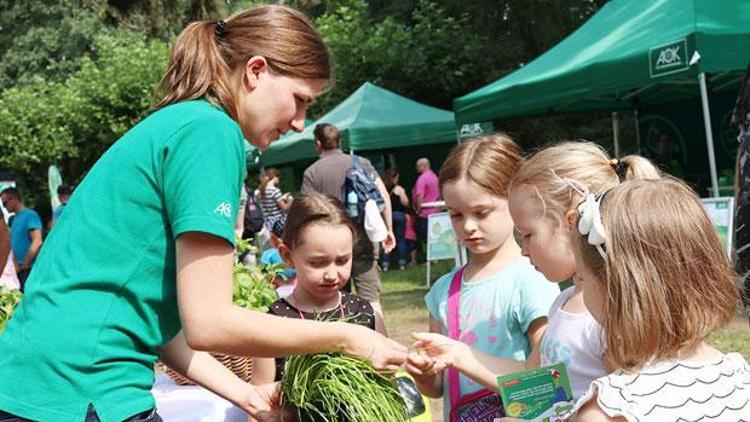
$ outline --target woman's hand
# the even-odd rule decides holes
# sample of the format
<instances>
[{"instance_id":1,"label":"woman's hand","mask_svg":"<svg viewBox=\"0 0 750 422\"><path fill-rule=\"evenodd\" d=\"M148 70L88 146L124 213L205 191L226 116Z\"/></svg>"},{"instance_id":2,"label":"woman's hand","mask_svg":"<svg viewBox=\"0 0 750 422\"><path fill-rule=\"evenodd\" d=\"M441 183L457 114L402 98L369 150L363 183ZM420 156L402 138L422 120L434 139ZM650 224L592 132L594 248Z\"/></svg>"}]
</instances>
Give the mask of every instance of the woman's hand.
<instances>
[{"instance_id":1,"label":"woman's hand","mask_svg":"<svg viewBox=\"0 0 750 422\"><path fill-rule=\"evenodd\" d=\"M425 357L435 360L430 373L434 374L449 367L460 367L460 363L465 357L471 353L469 346L464 343L436 333L423 332L421 333L412 333L412 337L416 340L414 347L422 352Z\"/></svg>"},{"instance_id":2,"label":"woman's hand","mask_svg":"<svg viewBox=\"0 0 750 422\"><path fill-rule=\"evenodd\" d=\"M407 357L407 348L399 343L389 339L378 333L366 327L342 322L337 322L334 324L340 324L340 329L346 333L346 337L343 352L349 355L358 356L367 359L376 370L386 372L395 372L402 366Z\"/></svg>"},{"instance_id":3,"label":"woman's hand","mask_svg":"<svg viewBox=\"0 0 750 422\"><path fill-rule=\"evenodd\" d=\"M426 380L433 377L440 370L439 366L443 368L446 367L442 363L426 355L421 349L420 351L409 353L405 367L406 371L416 379Z\"/></svg>"},{"instance_id":4,"label":"woman's hand","mask_svg":"<svg viewBox=\"0 0 750 422\"><path fill-rule=\"evenodd\" d=\"M284 415L284 420L289 420L288 411L280 406L281 397L281 385L279 381L275 383L266 384L255 386L248 383L244 399L241 405L244 411L251 415L251 419L260 422L269 422L282 420L282 415Z\"/></svg>"}]
</instances>

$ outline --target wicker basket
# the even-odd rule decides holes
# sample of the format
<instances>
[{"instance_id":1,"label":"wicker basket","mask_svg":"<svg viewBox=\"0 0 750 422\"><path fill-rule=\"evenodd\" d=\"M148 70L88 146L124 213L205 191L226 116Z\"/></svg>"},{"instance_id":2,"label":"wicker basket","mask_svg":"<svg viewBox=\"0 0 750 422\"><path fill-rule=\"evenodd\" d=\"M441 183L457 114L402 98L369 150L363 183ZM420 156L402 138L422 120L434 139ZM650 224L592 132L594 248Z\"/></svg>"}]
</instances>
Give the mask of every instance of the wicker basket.
<instances>
[{"instance_id":1,"label":"wicker basket","mask_svg":"<svg viewBox=\"0 0 750 422\"><path fill-rule=\"evenodd\" d=\"M252 358L248 357L241 357L215 353L211 353L211 355L240 378L246 382L250 382L252 371ZM157 364L157 368L161 370L179 385L195 385L194 383L182 375L168 367L159 361Z\"/></svg>"}]
</instances>

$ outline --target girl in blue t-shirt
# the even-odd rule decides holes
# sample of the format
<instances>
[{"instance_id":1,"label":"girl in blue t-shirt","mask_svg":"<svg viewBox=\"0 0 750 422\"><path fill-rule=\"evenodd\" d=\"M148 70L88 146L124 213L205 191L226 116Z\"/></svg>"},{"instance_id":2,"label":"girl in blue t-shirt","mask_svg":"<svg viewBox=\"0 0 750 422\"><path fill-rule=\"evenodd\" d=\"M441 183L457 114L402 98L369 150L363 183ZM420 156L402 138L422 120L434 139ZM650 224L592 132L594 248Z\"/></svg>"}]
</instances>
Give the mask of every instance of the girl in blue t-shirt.
<instances>
[{"instance_id":1,"label":"girl in blue t-shirt","mask_svg":"<svg viewBox=\"0 0 750 422\"><path fill-rule=\"evenodd\" d=\"M426 296L425 300L430 314L429 323L431 332L445 334L492 356L524 361L538 345L547 324L547 311L559 292L558 288L546 280L523 255L513 236L513 224L508 207L508 185L521 163L522 157L520 148L506 135L491 135L462 143L452 150L439 173L440 186L456 237L471 253L471 258L467 265L441 277ZM445 420L456 420L457 414L467 411L472 412L481 406L499 409L497 397L470 379L451 370L429 375L424 371L432 365L431 359L423 354L411 354L407 362L407 370L414 376L421 393L433 397L444 397ZM494 412L491 417L502 415Z\"/></svg>"}]
</instances>

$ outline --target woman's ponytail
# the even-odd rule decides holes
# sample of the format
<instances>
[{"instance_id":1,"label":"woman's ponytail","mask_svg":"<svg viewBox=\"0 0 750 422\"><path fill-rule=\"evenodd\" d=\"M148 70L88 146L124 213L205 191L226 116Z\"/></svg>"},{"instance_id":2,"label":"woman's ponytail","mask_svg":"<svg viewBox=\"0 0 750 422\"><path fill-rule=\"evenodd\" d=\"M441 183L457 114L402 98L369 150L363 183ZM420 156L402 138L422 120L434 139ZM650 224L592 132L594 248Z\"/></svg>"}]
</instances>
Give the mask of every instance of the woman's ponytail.
<instances>
[{"instance_id":1,"label":"woman's ponytail","mask_svg":"<svg viewBox=\"0 0 750 422\"><path fill-rule=\"evenodd\" d=\"M173 47L169 65L157 89L159 99L154 106L155 110L177 102L206 97L210 101L221 104L233 118L237 118L235 96L231 89L230 76L253 56L263 56L271 70L282 75L300 78L329 80L331 76L331 62L329 53L320 35L309 20L300 12L287 6L264 5L249 8L222 21L202 21L189 24L177 38Z\"/></svg>"},{"instance_id":2,"label":"woman's ponytail","mask_svg":"<svg viewBox=\"0 0 750 422\"><path fill-rule=\"evenodd\" d=\"M189 24L177 38L173 47L169 65L159 84L158 92L164 96L153 107L157 109L177 102L207 97L211 100L220 102L227 110L231 116L236 117L236 112L232 95L228 87L228 83L230 70L227 65L219 50L219 43L223 41L217 37L216 30L217 22L209 21L202 21Z\"/></svg>"}]
</instances>

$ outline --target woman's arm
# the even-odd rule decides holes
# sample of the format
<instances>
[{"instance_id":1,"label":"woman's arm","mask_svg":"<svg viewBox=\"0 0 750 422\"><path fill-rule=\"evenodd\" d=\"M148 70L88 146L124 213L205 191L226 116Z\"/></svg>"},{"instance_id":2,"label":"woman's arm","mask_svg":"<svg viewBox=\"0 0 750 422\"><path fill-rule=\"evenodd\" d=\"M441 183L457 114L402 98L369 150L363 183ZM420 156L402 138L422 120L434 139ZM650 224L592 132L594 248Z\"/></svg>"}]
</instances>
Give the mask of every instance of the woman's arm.
<instances>
[{"instance_id":1,"label":"woman's arm","mask_svg":"<svg viewBox=\"0 0 750 422\"><path fill-rule=\"evenodd\" d=\"M4 269L10 253L10 236L8 228L5 222L1 210L0 212L0 271Z\"/></svg>"},{"instance_id":2,"label":"woman's arm","mask_svg":"<svg viewBox=\"0 0 750 422\"><path fill-rule=\"evenodd\" d=\"M283 318L240 308L232 304L232 273L233 259L231 246L222 238L199 232L189 232L181 235L177 241L177 287L180 316L187 344L194 350L213 351L242 356L271 357L338 351L368 359L376 369L394 371L406 360L406 347L375 333L368 328L342 322L323 322Z\"/></svg>"},{"instance_id":3,"label":"woman's arm","mask_svg":"<svg viewBox=\"0 0 750 422\"><path fill-rule=\"evenodd\" d=\"M404 207L408 207L409 205L409 200L407 195L403 187L402 187L398 185L394 188L394 192L398 197L401 203Z\"/></svg>"},{"instance_id":4,"label":"woman's arm","mask_svg":"<svg viewBox=\"0 0 750 422\"><path fill-rule=\"evenodd\" d=\"M290 194L286 192L286 194L281 195L277 202L276 202L279 208L283 211L288 211L291 205L291 203L288 199Z\"/></svg>"},{"instance_id":5,"label":"woman's arm","mask_svg":"<svg viewBox=\"0 0 750 422\"><path fill-rule=\"evenodd\" d=\"M268 384L261 386L253 386L243 381L208 353L191 350L188 346L183 333L181 331L176 337L161 349L160 358L165 364L203 387L230 401L250 414L258 421L274 421L279 420L279 405L280 395L278 385Z\"/></svg>"}]
</instances>

